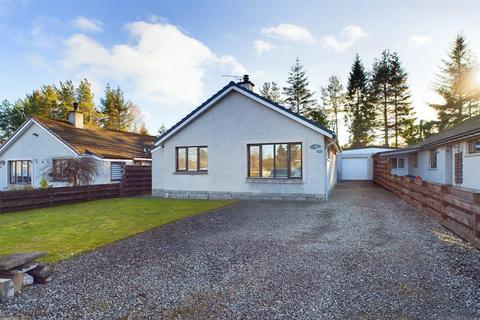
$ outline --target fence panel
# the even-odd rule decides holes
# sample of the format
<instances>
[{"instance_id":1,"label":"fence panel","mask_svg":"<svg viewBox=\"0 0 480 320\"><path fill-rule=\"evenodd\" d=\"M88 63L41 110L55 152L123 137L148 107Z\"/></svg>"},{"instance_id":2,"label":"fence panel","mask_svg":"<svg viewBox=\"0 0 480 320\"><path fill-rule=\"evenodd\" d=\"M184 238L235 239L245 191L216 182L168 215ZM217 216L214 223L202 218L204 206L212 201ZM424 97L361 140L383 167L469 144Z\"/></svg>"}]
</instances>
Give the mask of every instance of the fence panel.
<instances>
[{"instance_id":1,"label":"fence panel","mask_svg":"<svg viewBox=\"0 0 480 320\"><path fill-rule=\"evenodd\" d=\"M374 182L378 185L392 192L408 203L416 207L462 238L468 241L478 248L480 248L480 192L471 191L460 189L450 186L427 182L408 177L393 175L390 171L390 164L389 159L378 156L374 156L374 166L373 171Z\"/></svg>"},{"instance_id":2,"label":"fence panel","mask_svg":"<svg viewBox=\"0 0 480 320\"><path fill-rule=\"evenodd\" d=\"M0 192L0 213L30 209L39 208L43 208L57 205L112 198L128 196L151 195L151 166L125 166L125 173L122 182L118 183L81 186L63 187L43 189L37 189L25 191L14 191Z\"/></svg>"}]
</instances>

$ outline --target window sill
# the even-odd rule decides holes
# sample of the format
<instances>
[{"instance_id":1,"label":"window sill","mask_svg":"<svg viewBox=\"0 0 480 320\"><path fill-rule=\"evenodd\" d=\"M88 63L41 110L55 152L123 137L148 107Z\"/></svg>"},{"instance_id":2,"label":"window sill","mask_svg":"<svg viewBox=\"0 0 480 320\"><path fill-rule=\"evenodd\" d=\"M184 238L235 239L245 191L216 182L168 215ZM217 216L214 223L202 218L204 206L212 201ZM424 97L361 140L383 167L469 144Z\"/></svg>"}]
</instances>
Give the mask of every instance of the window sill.
<instances>
[{"instance_id":1,"label":"window sill","mask_svg":"<svg viewBox=\"0 0 480 320\"><path fill-rule=\"evenodd\" d=\"M250 177L246 178L246 183L255 183L274 184L304 184L304 182L302 178L257 178Z\"/></svg>"},{"instance_id":2,"label":"window sill","mask_svg":"<svg viewBox=\"0 0 480 320\"><path fill-rule=\"evenodd\" d=\"M480 153L468 153L464 154L464 157L476 157L480 156Z\"/></svg>"},{"instance_id":3,"label":"window sill","mask_svg":"<svg viewBox=\"0 0 480 320\"><path fill-rule=\"evenodd\" d=\"M437 168L428 168L428 171L437 171Z\"/></svg>"},{"instance_id":4,"label":"window sill","mask_svg":"<svg viewBox=\"0 0 480 320\"><path fill-rule=\"evenodd\" d=\"M173 173L175 175L207 175L208 173L208 171L186 171L184 172L178 171Z\"/></svg>"}]
</instances>

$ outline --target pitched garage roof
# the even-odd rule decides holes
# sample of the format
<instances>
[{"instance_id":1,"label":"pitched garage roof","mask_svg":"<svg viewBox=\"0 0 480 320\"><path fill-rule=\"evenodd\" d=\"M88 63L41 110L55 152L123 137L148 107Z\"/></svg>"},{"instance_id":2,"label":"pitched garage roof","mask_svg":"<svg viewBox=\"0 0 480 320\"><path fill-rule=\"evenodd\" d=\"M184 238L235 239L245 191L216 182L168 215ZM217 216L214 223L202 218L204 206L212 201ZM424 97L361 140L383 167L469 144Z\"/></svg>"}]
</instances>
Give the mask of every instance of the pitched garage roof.
<instances>
[{"instance_id":1,"label":"pitched garage roof","mask_svg":"<svg viewBox=\"0 0 480 320\"><path fill-rule=\"evenodd\" d=\"M266 98L232 81L198 107L161 135L155 143L157 145L171 137L183 127L198 117L212 105L224 96L229 92L234 90L255 100L266 106L291 118L327 136L327 137L335 139L335 133L327 128L312 121Z\"/></svg>"}]
</instances>

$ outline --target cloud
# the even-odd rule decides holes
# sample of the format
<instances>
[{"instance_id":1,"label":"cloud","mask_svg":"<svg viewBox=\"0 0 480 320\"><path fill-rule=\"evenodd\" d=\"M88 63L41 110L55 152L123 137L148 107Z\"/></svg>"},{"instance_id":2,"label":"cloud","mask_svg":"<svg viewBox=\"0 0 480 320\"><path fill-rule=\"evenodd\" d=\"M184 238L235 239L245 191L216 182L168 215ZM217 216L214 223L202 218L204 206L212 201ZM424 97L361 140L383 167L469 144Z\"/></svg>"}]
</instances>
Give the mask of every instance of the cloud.
<instances>
[{"instance_id":1,"label":"cloud","mask_svg":"<svg viewBox=\"0 0 480 320\"><path fill-rule=\"evenodd\" d=\"M11 13L18 7L23 7L27 5L28 4L28 0L0 0L0 16L2 16L7 15Z\"/></svg>"},{"instance_id":2,"label":"cloud","mask_svg":"<svg viewBox=\"0 0 480 320\"><path fill-rule=\"evenodd\" d=\"M285 41L297 42L301 42L311 44L315 42L314 38L308 29L294 24L282 23L275 27L262 28L261 32L266 35Z\"/></svg>"},{"instance_id":3,"label":"cloud","mask_svg":"<svg viewBox=\"0 0 480 320\"><path fill-rule=\"evenodd\" d=\"M271 43L261 40L256 40L253 45L257 54L260 55L265 52L278 48L278 47L274 45Z\"/></svg>"},{"instance_id":4,"label":"cloud","mask_svg":"<svg viewBox=\"0 0 480 320\"><path fill-rule=\"evenodd\" d=\"M417 48L431 44L432 40L431 38L425 35L413 35L409 37L408 41L408 45L413 48Z\"/></svg>"},{"instance_id":5,"label":"cloud","mask_svg":"<svg viewBox=\"0 0 480 320\"><path fill-rule=\"evenodd\" d=\"M103 31L103 24L101 21L94 19L89 18L82 16L80 16L72 20L72 25L77 28L83 31L88 32L98 32Z\"/></svg>"},{"instance_id":6,"label":"cloud","mask_svg":"<svg viewBox=\"0 0 480 320\"><path fill-rule=\"evenodd\" d=\"M327 48L333 49L338 52L343 52L351 47L358 41L365 38L368 38L369 36L361 27L354 25L350 25L343 28L341 34L341 39L337 39L334 35L330 35L323 37L323 45Z\"/></svg>"},{"instance_id":7,"label":"cloud","mask_svg":"<svg viewBox=\"0 0 480 320\"><path fill-rule=\"evenodd\" d=\"M204 83L203 79L207 71L226 72L232 72L236 74L244 74L246 70L233 56L217 56L203 43L183 32L176 26L166 23L153 23L138 21L126 25L126 29L133 41L128 44L118 44L109 48L84 34L76 34L67 39L60 64L64 70L88 76L94 80L102 79L121 82L123 88L127 84L132 87L135 96L142 97L161 105L190 105L199 102L203 97Z\"/></svg>"}]
</instances>

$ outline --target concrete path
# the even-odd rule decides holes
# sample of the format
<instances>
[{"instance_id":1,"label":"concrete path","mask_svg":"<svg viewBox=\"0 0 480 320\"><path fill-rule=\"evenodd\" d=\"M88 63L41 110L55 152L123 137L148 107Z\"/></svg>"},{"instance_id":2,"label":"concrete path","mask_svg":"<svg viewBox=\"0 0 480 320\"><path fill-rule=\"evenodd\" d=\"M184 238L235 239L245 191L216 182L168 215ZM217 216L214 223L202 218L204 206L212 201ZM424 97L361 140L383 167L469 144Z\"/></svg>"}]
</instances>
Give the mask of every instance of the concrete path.
<instances>
[{"instance_id":1,"label":"concrete path","mask_svg":"<svg viewBox=\"0 0 480 320\"><path fill-rule=\"evenodd\" d=\"M425 217L390 193L369 183L348 182L339 184L329 203L259 202L239 202L230 207L186 219L116 243L61 263L56 267L56 277L53 283L28 289L21 297L6 305L0 305L0 317L14 316L38 319L120 318L125 319L149 318L156 319L366 319L480 319L480 253L433 221Z\"/></svg>"}]
</instances>

